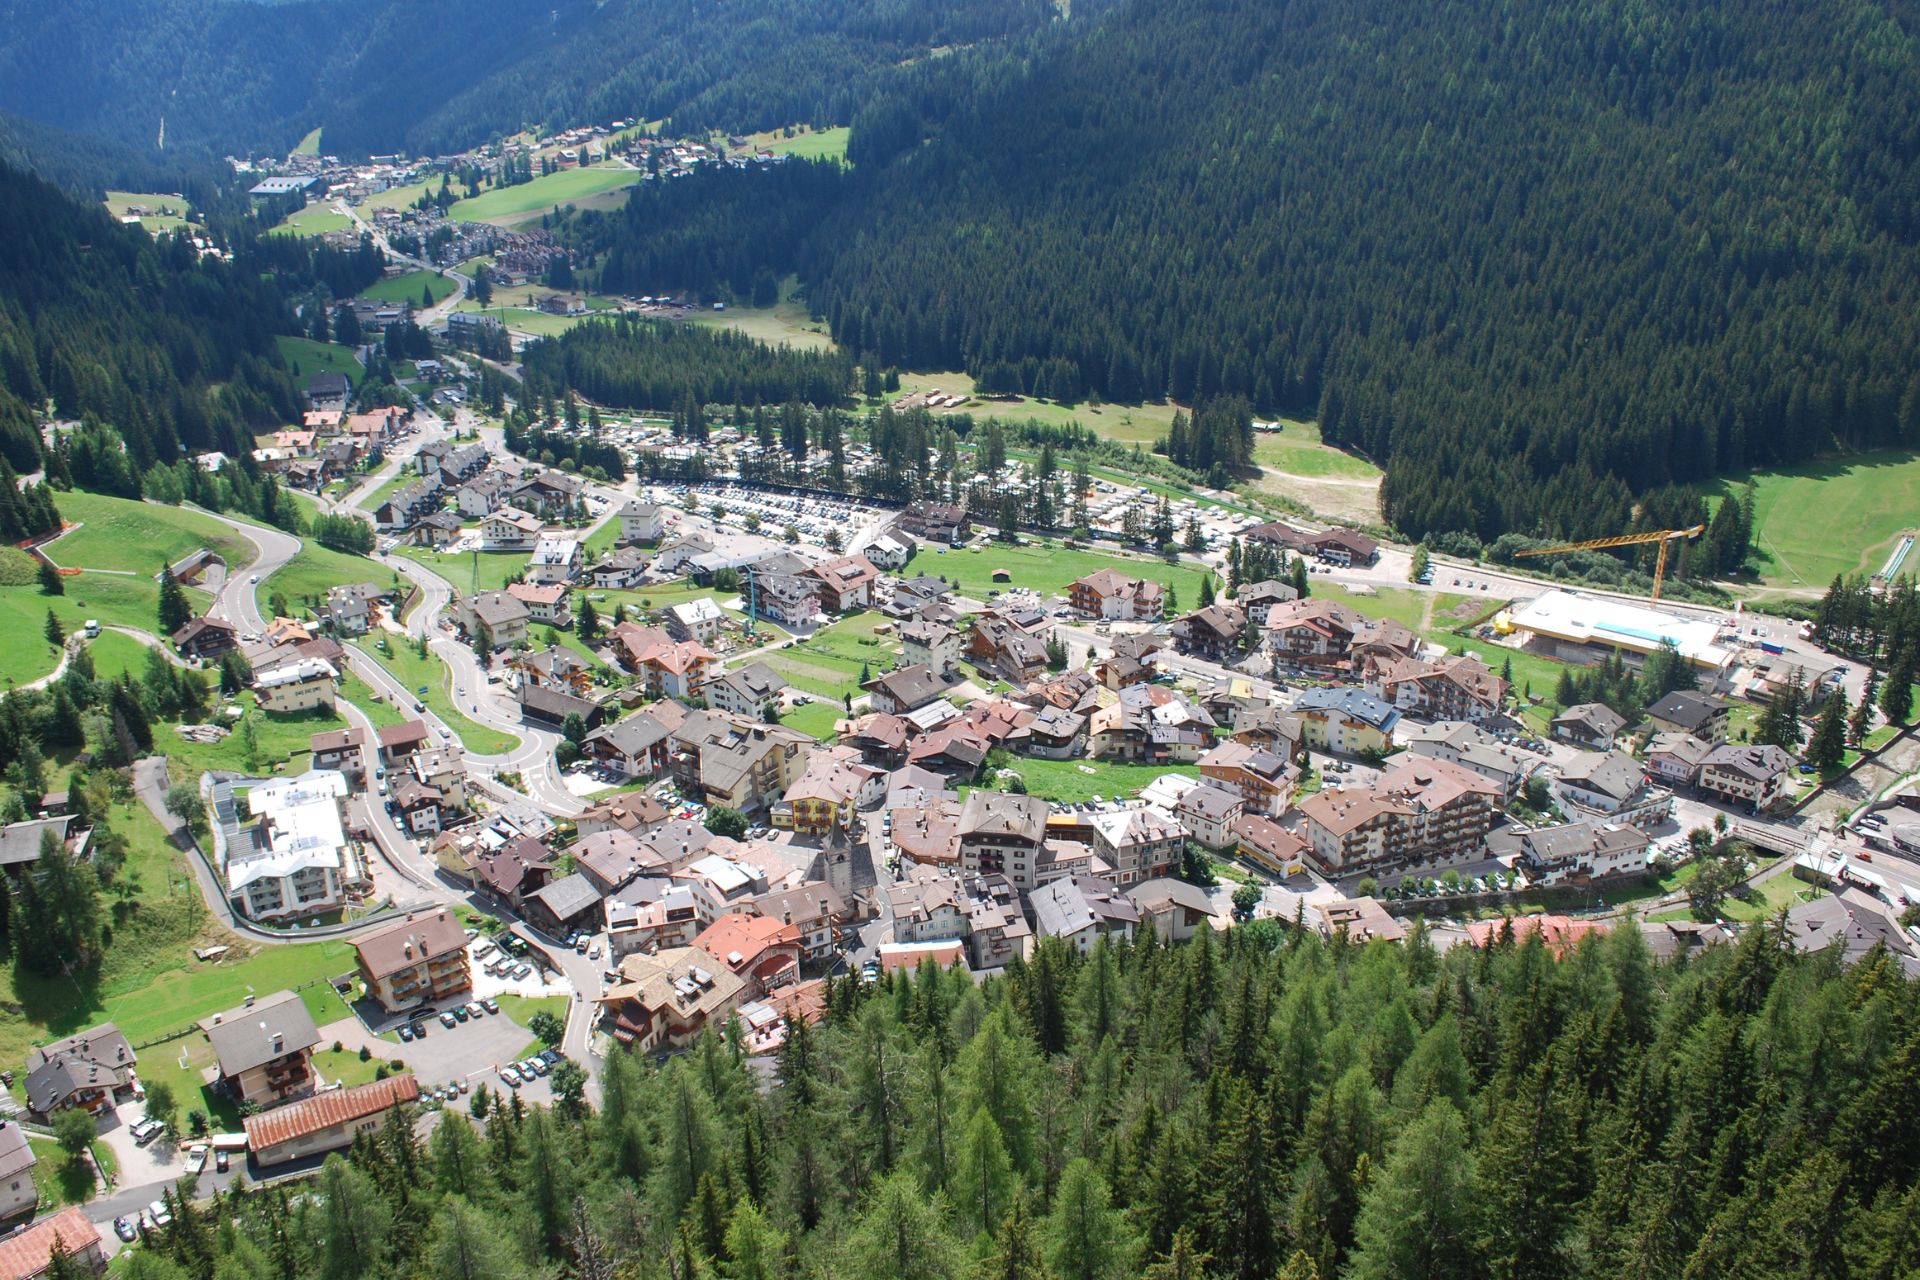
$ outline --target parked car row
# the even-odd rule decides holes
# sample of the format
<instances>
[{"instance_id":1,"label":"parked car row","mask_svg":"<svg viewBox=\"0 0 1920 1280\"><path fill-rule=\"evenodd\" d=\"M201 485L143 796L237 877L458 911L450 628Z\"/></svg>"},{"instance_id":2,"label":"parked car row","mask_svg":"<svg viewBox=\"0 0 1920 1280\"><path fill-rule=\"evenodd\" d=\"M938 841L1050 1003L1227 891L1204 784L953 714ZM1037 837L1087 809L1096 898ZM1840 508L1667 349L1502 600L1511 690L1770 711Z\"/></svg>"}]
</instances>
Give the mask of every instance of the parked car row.
<instances>
[{"instance_id":1,"label":"parked car row","mask_svg":"<svg viewBox=\"0 0 1920 1280\"><path fill-rule=\"evenodd\" d=\"M539 1054L517 1062L510 1063L500 1069L500 1075L503 1082L516 1089L548 1074L565 1056L559 1049L549 1048Z\"/></svg>"}]
</instances>

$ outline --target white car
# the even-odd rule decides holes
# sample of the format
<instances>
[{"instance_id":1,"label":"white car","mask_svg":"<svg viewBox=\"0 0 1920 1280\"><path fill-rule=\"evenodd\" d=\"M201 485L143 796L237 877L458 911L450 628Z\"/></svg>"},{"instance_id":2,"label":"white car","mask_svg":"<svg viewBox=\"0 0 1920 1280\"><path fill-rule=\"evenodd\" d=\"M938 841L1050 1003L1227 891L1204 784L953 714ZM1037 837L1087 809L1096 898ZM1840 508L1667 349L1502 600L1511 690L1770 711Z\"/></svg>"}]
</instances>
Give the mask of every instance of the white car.
<instances>
[{"instance_id":1,"label":"white car","mask_svg":"<svg viewBox=\"0 0 1920 1280\"><path fill-rule=\"evenodd\" d=\"M207 1164L209 1153L208 1148L204 1145L197 1144L189 1149L186 1165L188 1173L197 1175L203 1172Z\"/></svg>"}]
</instances>

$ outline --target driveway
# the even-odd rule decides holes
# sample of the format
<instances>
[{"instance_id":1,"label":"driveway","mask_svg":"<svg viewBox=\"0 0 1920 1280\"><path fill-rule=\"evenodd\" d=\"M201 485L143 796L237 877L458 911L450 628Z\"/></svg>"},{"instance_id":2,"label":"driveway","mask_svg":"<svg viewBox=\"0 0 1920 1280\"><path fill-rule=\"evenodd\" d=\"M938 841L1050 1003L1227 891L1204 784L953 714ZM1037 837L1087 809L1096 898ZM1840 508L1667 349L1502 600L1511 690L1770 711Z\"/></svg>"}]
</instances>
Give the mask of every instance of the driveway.
<instances>
[{"instance_id":1,"label":"driveway","mask_svg":"<svg viewBox=\"0 0 1920 1280\"><path fill-rule=\"evenodd\" d=\"M397 1043L376 1037L358 1019L342 1020L321 1029L322 1042L330 1046L337 1039L349 1053L365 1046L377 1057L402 1063L417 1076L423 1089L430 1089L465 1078L477 1082L524 1052L536 1037L504 1013L446 1027L435 1017L426 1021L427 1035L414 1041Z\"/></svg>"}]
</instances>

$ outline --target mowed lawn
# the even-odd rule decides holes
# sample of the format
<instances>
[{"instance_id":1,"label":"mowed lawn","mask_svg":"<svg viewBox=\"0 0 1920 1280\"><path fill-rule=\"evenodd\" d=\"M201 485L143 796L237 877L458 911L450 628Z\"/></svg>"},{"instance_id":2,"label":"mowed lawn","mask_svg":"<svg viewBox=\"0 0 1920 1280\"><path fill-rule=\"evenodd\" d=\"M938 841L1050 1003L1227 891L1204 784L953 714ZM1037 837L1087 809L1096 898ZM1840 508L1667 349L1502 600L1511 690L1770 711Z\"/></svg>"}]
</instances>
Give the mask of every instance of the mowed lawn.
<instances>
[{"instance_id":1,"label":"mowed lawn","mask_svg":"<svg viewBox=\"0 0 1920 1280\"><path fill-rule=\"evenodd\" d=\"M129 216L131 207L136 205L156 211L150 214L139 215L141 226L150 233L178 230L186 225L186 214L191 213L191 203L180 195L116 191L108 190L104 202L115 219Z\"/></svg>"},{"instance_id":2,"label":"mowed lawn","mask_svg":"<svg viewBox=\"0 0 1920 1280\"><path fill-rule=\"evenodd\" d=\"M1061 803L1080 803L1098 796L1108 799L1133 796L1156 778L1170 773L1198 777L1196 765L1161 765L1075 760L1044 760L1019 757L1006 766L1021 776L1030 794Z\"/></svg>"},{"instance_id":3,"label":"mowed lawn","mask_svg":"<svg viewBox=\"0 0 1920 1280\"><path fill-rule=\"evenodd\" d=\"M156 574L163 563L172 563L203 547L216 551L235 569L252 560L252 545L230 527L195 509L162 505L75 491L60 495L59 506L64 520L79 526L50 545L46 551L56 563L68 567Z\"/></svg>"},{"instance_id":4,"label":"mowed lawn","mask_svg":"<svg viewBox=\"0 0 1920 1280\"><path fill-rule=\"evenodd\" d=\"M754 135L750 140L777 155L783 154L805 159L831 159L844 161L850 136L850 126L841 126L822 130L802 132L791 138L783 137L776 131L769 134Z\"/></svg>"},{"instance_id":5,"label":"mowed lawn","mask_svg":"<svg viewBox=\"0 0 1920 1280\"><path fill-rule=\"evenodd\" d=\"M466 551L447 553L416 546L404 546L393 549L395 553L416 561L444 578L461 594L503 589L509 577L526 569L530 558L529 552L520 551Z\"/></svg>"},{"instance_id":6,"label":"mowed lawn","mask_svg":"<svg viewBox=\"0 0 1920 1280\"><path fill-rule=\"evenodd\" d=\"M846 716L843 707L835 704L818 702L807 702L781 716L781 724L823 742L833 740L836 735L836 724Z\"/></svg>"},{"instance_id":7,"label":"mowed lawn","mask_svg":"<svg viewBox=\"0 0 1920 1280\"><path fill-rule=\"evenodd\" d=\"M1169 615L1197 608L1200 588L1205 573L1194 567L1104 550L1072 549L1046 542L1022 546L995 543L987 548L943 551L929 545L917 552L903 572L904 576L926 574L957 582L960 594L983 600L989 591L1023 587L1045 594L1065 594L1071 582L1098 570L1109 568L1128 576L1155 581L1175 589L1175 600L1167 611ZM994 582L992 573L999 568L1009 571L1010 582Z\"/></svg>"},{"instance_id":8,"label":"mowed lawn","mask_svg":"<svg viewBox=\"0 0 1920 1280\"><path fill-rule=\"evenodd\" d=\"M870 678L891 669L897 659L898 640L891 634L880 635L876 629L891 622L881 613L869 611L840 620L759 659L804 691L837 701L862 695L860 676L864 669Z\"/></svg>"},{"instance_id":9,"label":"mowed lawn","mask_svg":"<svg viewBox=\"0 0 1920 1280\"><path fill-rule=\"evenodd\" d=\"M384 278L362 291L361 297L375 300L420 305L424 289L429 293L436 304L456 291L456 284L453 280L434 272L419 270L402 275Z\"/></svg>"},{"instance_id":10,"label":"mowed lawn","mask_svg":"<svg viewBox=\"0 0 1920 1280\"><path fill-rule=\"evenodd\" d=\"M283 359L301 382L315 374L323 372L336 372L344 374L356 385L364 378L365 370L350 347L291 336L278 336L275 340Z\"/></svg>"},{"instance_id":11,"label":"mowed lawn","mask_svg":"<svg viewBox=\"0 0 1920 1280\"><path fill-rule=\"evenodd\" d=\"M836 346L824 320L814 320L804 301L794 297L794 282L791 277L782 284L782 299L769 307L730 306L724 311L703 310L692 313L692 322L707 327L732 329L770 345L786 344L802 350L828 350Z\"/></svg>"},{"instance_id":12,"label":"mowed lawn","mask_svg":"<svg viewBox=\"0 0 1920 1280\"><path fill-rule=\"evenodd\" d=\"M354 225L351 218L333 209L330 204L312 203L290 215L266 234L316 237L329 232L348 230Z\"/></svg>"},{"instance_id":13,"label":"mowed lawn","mask_svg":"<svg viewBox=\"0 0 1920 1280\"><path fill-rule=\"evenodd\" d=\"M1825 588L1836 574L1875 573L1883 566L1901 531L1920 528L1920 454L1902 451L1883 451L1822 460L1798 467L1755 474L1755 563L1764 581L1771 585ZM1737 493L1749 476L1721 482L1710 492L1721 498ZM1920 570L1910 562L1909 571Z\"/></svg>"},{"instance_id":14,"label":"mowed lawn","mask_svg":"<svg viewBox=\"0 0 1920 1280\"><path fill-rule=\"evenodd\" d=\"M59 649L45 639L45 619L50 608L70 636L90 619L152 632L157 629L158 586L150 576L85 573L64 578L65 594L54 597L42 596L36 587L0 587L0 633L10 637L0 648L0 681L24 683L52 673L59 661ZM191 587L185 593L196 610L203 610L212 598Z\"/></svg>"},{"instance_id":15,"label":"mowed lawn","mask_svg":"<svg viewBox=\"0 0 1920 1280\"><path fill-rule=\"evenodd\" d=\"M1280 432L1257 432L1253 459L1261 466L1286 474L1318 479L1337 478L1378 481L1383 472L1368 461L1323 444L1318 424L1286 420Z\"/></svg>"},{"instance_id":16,"label":"mowed lawn","mask_svg":"<svg viewBox=\"0 0 1920 1280\"><path fill-rule=\"evenodd\" d=\"M1019 422L1034 421L1055 426L1075 425L1116 442L1149 446L1165 437L1179 407L1170 403L1131 405L1064 404L1014 395L977 396L973 377L963 372L901 373L901 395L930 391L970 397L968 403L955 410L934 410L937 417L946 412L964 412L978 418L993 417Z\"/></svg>"},{"instance_id":17,"label":"mowed lawn","mask_svg":"<svg viewBox=\"0 0 1920 1280\"><path fill-rule=\"evenodd\" d=\"M576 199L636 184L641 176L637 171L621 166L602 166L564 170L537 178L530 182L484 192L478 197L457 202L449 209L448 216L452 221L503 222L520 221Z\"/></svg>"},{"instance_id":18,"label":"mowed lawn","mask_svg":"<svg viewBox=\"0 0 1920 1280\"><path fill-rule=\"evenodd\" d=\"M294 609L323 600L330 587L370 581L386 587L394 582L397 573L365 557L335 551L304 538L301 550L277 571L256 586L255 593L264 613L273 594L283 594ZM407 585L403 582L400 587L403 593Z\"/></svg>"},{"instance_id":19,"label":"mowed lawn","mask_svg":"<svg viewBox=\"0 0 1920 1280\"><path fill-rule=\"evenodd\" d=\"M494 305L481 307L469 297L456 306L457 310L483 313L497 317L504 326L513 331L536 337L553 337L562 335L578 324L586 322L594 316L594 312L572 317L551 315L532 309Z\"/></svg>"}]
</instances>

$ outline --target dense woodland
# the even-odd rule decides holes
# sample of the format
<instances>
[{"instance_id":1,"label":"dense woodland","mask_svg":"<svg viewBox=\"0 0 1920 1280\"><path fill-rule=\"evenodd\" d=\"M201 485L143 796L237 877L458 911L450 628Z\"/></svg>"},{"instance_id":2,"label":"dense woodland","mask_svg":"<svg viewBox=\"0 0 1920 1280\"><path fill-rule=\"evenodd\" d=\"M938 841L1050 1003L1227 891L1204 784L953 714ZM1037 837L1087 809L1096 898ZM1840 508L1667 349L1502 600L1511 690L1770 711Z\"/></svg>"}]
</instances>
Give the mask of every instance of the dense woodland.
<instances>
[{"instance_id":1,"label":"dense woodland","mask_svg":"<svg viewBox=\"0 0 1920 1280\"><path fill-rule=\"evenodd\" d=\"M870 98L874 81L931 49L1033 35L1057 20L1056 9L1040 0L766 0L749 14L725 5L677 5L657 0L301 0L273 4L231 0L0 0L0 107L149 148L161 138L216 150L284 154L311 128L323 126L326 148L344 155L449 153L531 125L667 118L676 130L774 128L797 122L847 123Z\"/></svg>"},{"instance_id":2,"label":"dense woodland","mask_svg":"<svg viewBox=\"0 0 1920 1280\"><path fill-rule=\"evenodd\" d=\"M793 1030L769 1079L743 1062L738 1040L712 1035L661 1067L621 1051L607 1059L602 1107L588 1110L569 1071L551 1112L477 1093L420 1140L402 1123L365 1138L308 1184L187 1212L125 1271L131 1280L224 1276L420 1277L841 1277L857 1280L1349 1277L1895 1277L1920 1266L1920 1110L1913 1106L1920 1037L1915 988L1883 952L1845 970L1834 955L1795 955L1771 925L1682 963L1655 964L1635 929L1590 939L1559 962L1535 940L1435 953L1418 933L1406 946L1330 944L1269 921L1173 949L1147 942L1077 957L1054 944L981 988L965 972L898 975L871 992L835 983L823 1025Z\"/></svg>"},{"instance_id":3,"label":"dense woodland","mask_svg":"<svg viewBox=\"0 0 1920 1280\"><path fill-rule=\"evenodd\" d=\"M647 238L713 232L694 278L661 268L675 283L740 282L796 267L839 341L883 366L968 369L990 385L1066 400L1247 397L1257 411L1318 417L1327 438L1386 462L1385 515L1414 538L1457 529L1486 542L1509 530L1566 537L1627 528L1635 496L1756 464L1795 460L1832 447L1920 442L1920 383L1906 358L1919 337L1920 92L1908 4L1853 10L1793 0L1760 21L1724 1L1655 14L1636 6L1558 6L1519 17L1484 0L1438 4L1170 0L1130 5L1022 63L938 60L902 70L859 118L852 173L826 185L785 176L781 198L811 200L804 210L767 208L724 181L673 184L608 257L624 283L645 273Z\"/></svg>"},{"instance_id":4,"label":"dense woodland","mask_svg":"<svg viewBox=\"0 0 1920 1280\"><path fill-rule=\"evenodd\" d=\"M799 401L814 405L835 405L845 400L852 384L852 360L843 353L770 346L734 331L666 321L620 318L576 326L561 337L529 345L522 356L525 393L529 400L563 398L568 389L600 404L624 409L662 409L679 405L689 397L700 404Z\"/></svg>"}]
</instances>

